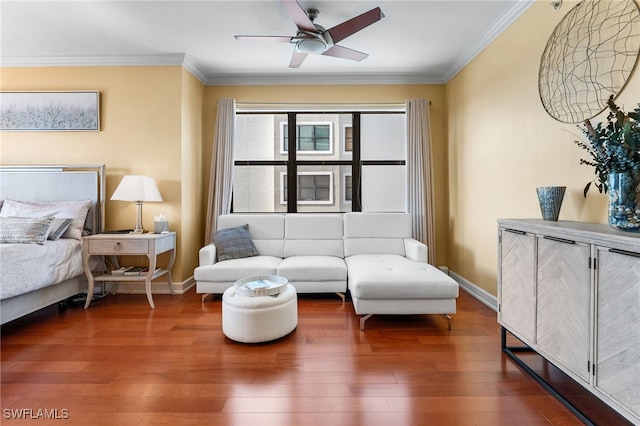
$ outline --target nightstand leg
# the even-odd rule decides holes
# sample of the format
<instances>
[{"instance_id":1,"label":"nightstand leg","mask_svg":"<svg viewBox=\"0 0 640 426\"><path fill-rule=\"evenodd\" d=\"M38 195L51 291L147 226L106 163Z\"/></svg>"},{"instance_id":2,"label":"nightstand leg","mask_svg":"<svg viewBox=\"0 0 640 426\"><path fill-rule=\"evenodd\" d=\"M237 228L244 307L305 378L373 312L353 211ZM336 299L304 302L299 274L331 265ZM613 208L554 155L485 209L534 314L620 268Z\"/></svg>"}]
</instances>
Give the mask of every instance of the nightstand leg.
<instances>
[{"instance_id":1,"label":"nightstand leg","mask_svg":"<svg viewBox=\"0 0 640 426\"><path fill-rule=\"evenodd\" d=\"M83 243L83 250L82 254L83 266L85 274L87 278L88 286L86 299L84 309L88 308L91 302L93 296L94 286L94 279L93 274L89 265L89 260L90 256L88 250L87 245Z\"/></svg>"},{"instance_id":2,"label":"nightstand leg","mask_svg":"<svg viewBox=\"0 0 640 426\"><path fill-rule=\"evenodd\" d=\"M145 288L149 304L152 309L155 309L155 307L152 296L151 287L151 283L154 271L156 270L157 259L155 254L151 255L148 255L149 263L149 270L146 277L145 282Z\"/></svg>"},{"instance_id":3,"label":"nightstand leg","mask_svg":"<svg viewBox=\"0 0 640 426\"><path fill-rule=\"evenodd\" d=\"M172 295L175 295L174 288L173 290L171 272L175 260L175 256L176 252L174 248L170 253L170 256L167 268L168 270L167 275L167 279L169 287L169 289ZM175 247L175 243L174 241L174 245Z\"/></svg>"},{"instance_id":4,"label":"nightstand leg","mask_svg":"<svg viewBox=\"0 0 640 426\"><path fill-rule=\"evenodd\" d=\"M88 308L91 302L93 296L94 286L94 282L93 278L88 278L88 287L86 299L84 307L84 310Z\"/></svg>"},{"instance_id":5,"label":"nightstand leg","mask_svg":"<svg viewBox=\"0 0 640 426\"><path fill-rule=\"evenodd\" d=\"M155 309L154 301L153 300L151 290L151 281L150 279L146 279L145 282L145 288L147 297L149 304L152 309Z\"/></svg>"}]
</instances>

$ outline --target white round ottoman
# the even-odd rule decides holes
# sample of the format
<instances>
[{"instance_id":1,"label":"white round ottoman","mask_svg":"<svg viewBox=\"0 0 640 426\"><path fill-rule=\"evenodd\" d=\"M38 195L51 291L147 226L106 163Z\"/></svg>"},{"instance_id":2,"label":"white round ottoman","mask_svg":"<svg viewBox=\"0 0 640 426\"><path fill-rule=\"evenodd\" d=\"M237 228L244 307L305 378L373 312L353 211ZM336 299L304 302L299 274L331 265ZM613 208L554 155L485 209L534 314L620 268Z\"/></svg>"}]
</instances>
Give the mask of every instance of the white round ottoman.
<instances>
[{"instance_id":1,"label":"white round ottoman","mask_svg":"<svg viewBox=\"0 0 640 426\"><path fill-rule=\"evenodd\" d=\"M282 337L290 333L296 328L298 320L297 303L297 296L295 288L288 283L282 292L274 296L244 296L236 294L235 287L227 288L222 297L222 325L223 333L232 340L245 343L253 343L271 341Z\"/></svg>"}]
</instances>

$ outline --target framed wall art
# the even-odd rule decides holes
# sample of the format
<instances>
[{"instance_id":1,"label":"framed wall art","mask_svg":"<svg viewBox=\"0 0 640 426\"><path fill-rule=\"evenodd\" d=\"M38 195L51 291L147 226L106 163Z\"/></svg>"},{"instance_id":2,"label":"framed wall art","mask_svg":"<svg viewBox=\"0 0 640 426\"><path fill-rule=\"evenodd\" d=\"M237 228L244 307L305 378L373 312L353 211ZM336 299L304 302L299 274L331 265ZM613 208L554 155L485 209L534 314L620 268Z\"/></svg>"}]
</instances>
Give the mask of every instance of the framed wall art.
<instances>
[{"instance_id":1,"label":"framed wall art","mask_svg":"<svg viewBox=\"0 0 640 426\"><path fill-rule=\"evenodd\" d=\"M0 92L0 130L5 131L100 131L99 91L67 91L63 92L45 91L31 91L19 92Z\"/></svg>"}]
</instances>

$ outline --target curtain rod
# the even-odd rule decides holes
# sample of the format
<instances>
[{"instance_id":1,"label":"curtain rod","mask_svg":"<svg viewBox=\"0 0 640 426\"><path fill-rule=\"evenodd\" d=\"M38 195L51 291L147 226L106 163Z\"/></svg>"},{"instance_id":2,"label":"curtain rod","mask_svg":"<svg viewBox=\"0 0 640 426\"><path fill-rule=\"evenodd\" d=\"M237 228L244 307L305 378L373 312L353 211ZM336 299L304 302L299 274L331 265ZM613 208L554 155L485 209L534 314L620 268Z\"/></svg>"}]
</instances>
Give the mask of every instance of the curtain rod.
<instances>
[{"instance_id":1,"label":"curtain rod","mask_svg":"<svg viewBox=\"0 0 640 426\"><path fill-rule=\"evenodd\" d=\"M300 105L305 106L316 106L320 105L325 106L327 105L332 106L399 106L404 106L406 102L391 102L387 103L383 102L379 103L369 103L365 102L361 103L345 102L261 102L241 101L237 101L236 104L239 105L292 105L296 106ZM432 103L430 100L429 102L430 106Z\"/></svg>"},{"instance_id":2,"label":"curtain rod","mask_svg":"<svg viewBox=\"0 0 640 426\"><path fill-rule=\"evenodd\" d=\"M316 111L316 112L361 110L372 111L378 110L385 111L405 111L406 103L314 103L288 102L236 102L236 110L249 111L267 110L284 111L293 110ZM431 100L428 104L431 105Z\"/></svg>"}]
</instances>

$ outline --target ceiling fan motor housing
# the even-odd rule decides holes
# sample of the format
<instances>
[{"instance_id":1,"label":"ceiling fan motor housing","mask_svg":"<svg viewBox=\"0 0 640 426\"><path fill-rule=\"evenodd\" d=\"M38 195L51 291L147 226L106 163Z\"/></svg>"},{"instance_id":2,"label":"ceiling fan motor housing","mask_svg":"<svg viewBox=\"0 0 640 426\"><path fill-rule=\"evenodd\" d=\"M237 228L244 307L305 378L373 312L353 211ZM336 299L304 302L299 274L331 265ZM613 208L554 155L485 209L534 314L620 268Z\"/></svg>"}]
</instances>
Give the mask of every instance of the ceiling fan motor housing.
<instances>
[{"instance_id":1,"label":"ceiling fan motor housing","mask_svg":"<svg viewBox=\"0 0 640 426\"><path fill-rule=\"evenodd\" d=\"M296 49L300 52L310 54L321 54L334 44L330 34L325 29L325 28L317 24L314 24L318 31L317 33L311 32L312 31L299 30L294 40L296 41Z\"/></svg>"}]
</instances>

